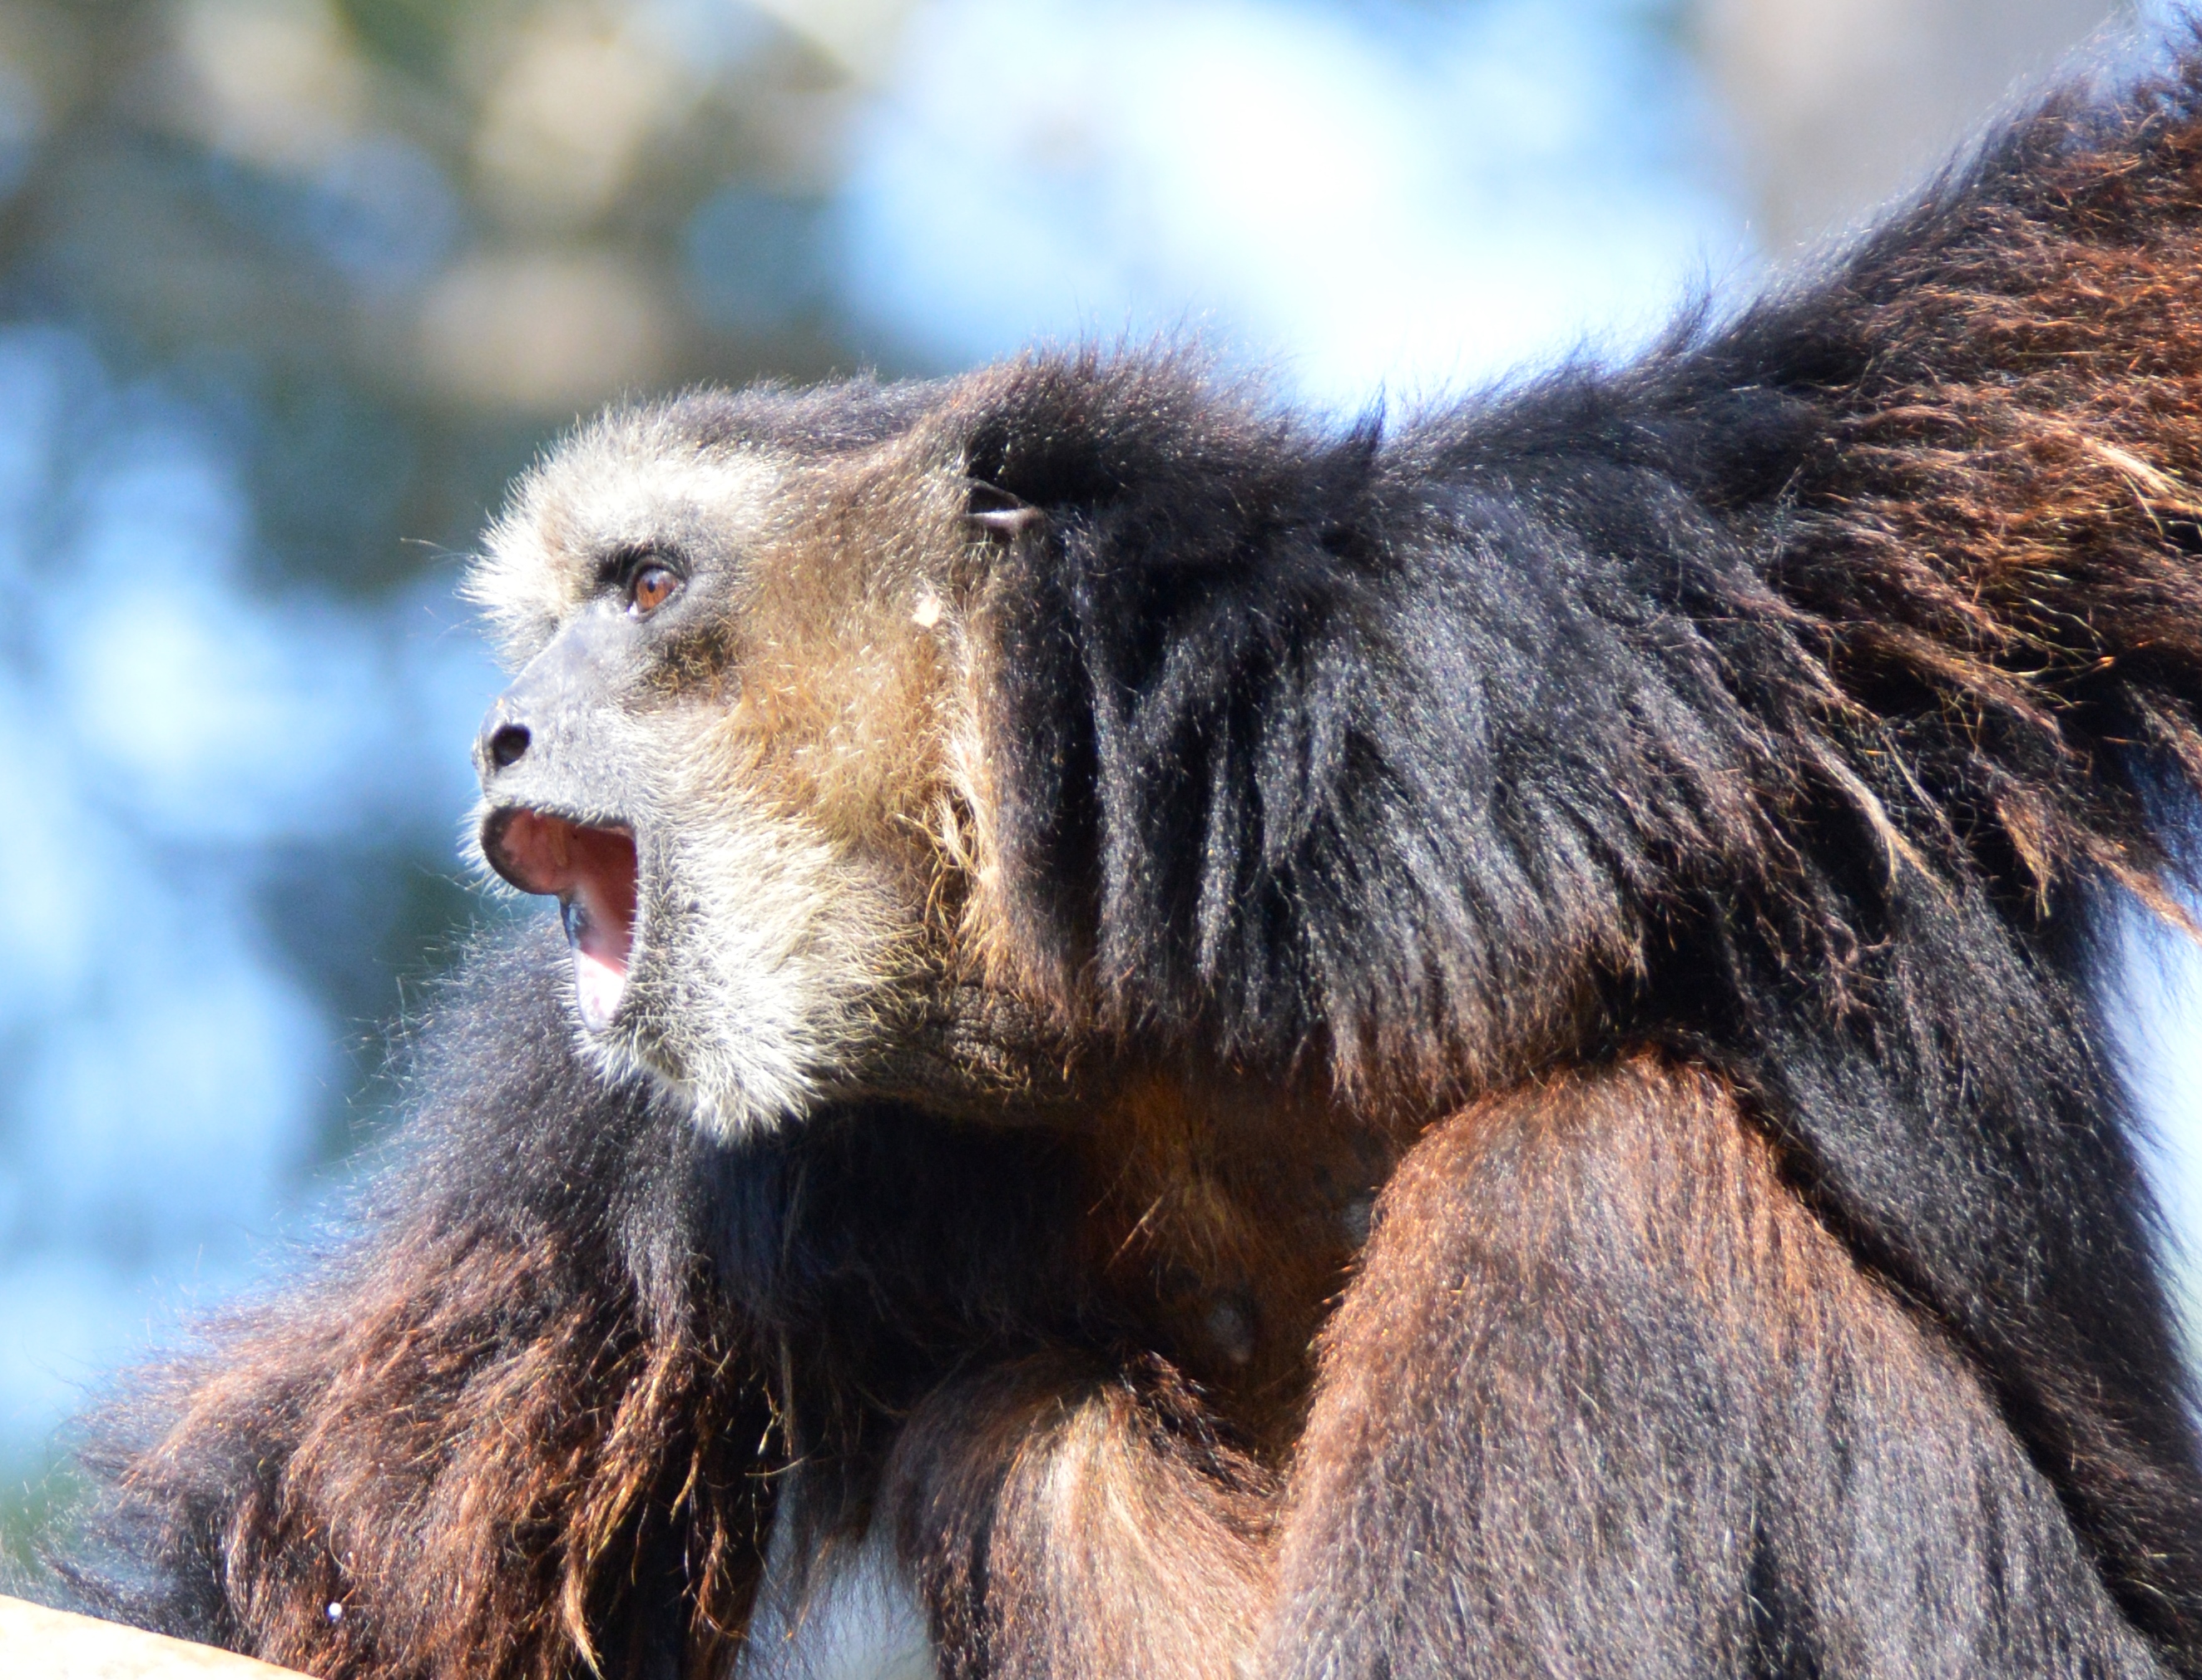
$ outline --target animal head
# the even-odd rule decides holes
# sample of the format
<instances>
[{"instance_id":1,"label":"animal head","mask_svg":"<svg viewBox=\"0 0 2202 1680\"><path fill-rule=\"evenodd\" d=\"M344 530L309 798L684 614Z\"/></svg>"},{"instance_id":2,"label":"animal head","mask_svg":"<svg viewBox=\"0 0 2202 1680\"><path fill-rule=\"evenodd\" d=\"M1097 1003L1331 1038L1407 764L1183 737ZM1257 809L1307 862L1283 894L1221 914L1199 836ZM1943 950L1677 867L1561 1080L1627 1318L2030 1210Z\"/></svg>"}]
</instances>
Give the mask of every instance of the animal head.
<instances>
[{"instance_id":1,"label":"animal head","mask_svg":"<svg viewBox=\"0 0 2202 1680\"><path fill-rule=\"evenodd\" d=\"M688 1096L704 1123L729 1135L792 1114L827 1095L886 1092L990 1113L1059 1096L1068 1044L1110 987L1097 963L1096 743L1084 672L1060 620L1064 549L1169 547L1196 569L1244 512L1245 485L1230 485L1234 426L1261 426L1176 363L1026 362L946 385L700 394L607 414L566 441L516 486L470 581L517 676L485 722L476 754L485 793L478 831L482 859L512 885L559 900L574 954L580 1032L608 1072L645 1072Z\"/></svg>"},{"instance_id":2,"label":"animal head","mask_svg":"<svg viewBox=\"0 0 2202 1680\"><path fill-rule=\"evenodd\" d=\"M910 1075L886 1066L945 1021L959 984L972 978L959 921L972 849L967 615L978 551L999 540L979 520L965 465L910 393L857 385L810 397L704 395L609 414L570 438L517 485L471 579L517 677L487 718L476 752L485 793L478 834L484 860L512 885L558 899L573 951L579 1031L608 1072L645 1072L690 1098L701 1121L728 1136L799 1111L832 1090ZM945 1061L930 1075L945 1096L958 1082Z\"/></svg>"}]
</instances>

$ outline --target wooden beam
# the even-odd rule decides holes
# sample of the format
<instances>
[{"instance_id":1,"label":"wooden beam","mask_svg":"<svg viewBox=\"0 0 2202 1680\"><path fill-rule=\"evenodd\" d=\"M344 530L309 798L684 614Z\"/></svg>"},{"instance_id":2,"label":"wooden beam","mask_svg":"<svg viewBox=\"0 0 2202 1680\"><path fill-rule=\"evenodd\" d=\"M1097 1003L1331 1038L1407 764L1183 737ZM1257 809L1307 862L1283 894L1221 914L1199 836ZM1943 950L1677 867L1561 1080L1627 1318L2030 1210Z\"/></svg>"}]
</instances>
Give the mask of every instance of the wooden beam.
<instances>
[{"instance_id":1,"label":"wooden beam","mask_svg":"<svg viewBox=\"0 0 2202 1680\"><path fill-rule=\"evenodd\" d=\"M44 1608L20 1600L0 1596L0 1672L9 1680L304 1680L293 1671L214 1649L78 1615Z\"/></svg>"}]
</instances>

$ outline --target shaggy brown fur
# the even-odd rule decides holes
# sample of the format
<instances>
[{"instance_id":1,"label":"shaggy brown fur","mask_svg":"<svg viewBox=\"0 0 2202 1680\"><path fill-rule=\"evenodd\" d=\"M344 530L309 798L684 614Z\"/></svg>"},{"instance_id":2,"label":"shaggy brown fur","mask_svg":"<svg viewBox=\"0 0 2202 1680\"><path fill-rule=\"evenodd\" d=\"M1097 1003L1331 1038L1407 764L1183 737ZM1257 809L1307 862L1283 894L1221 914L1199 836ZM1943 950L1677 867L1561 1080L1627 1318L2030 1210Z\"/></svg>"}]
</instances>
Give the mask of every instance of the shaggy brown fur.
<instances>
[{"instance_id":1,"label":"shaggy brown fur","mask_svg":"<svg viewBox=\"0 0 2202 1680\"><path fill-rule=\"evenodd\" d=\"M1234 1680L1252 1653L1269 1603L1267 1549L1275 1477L1222 1440L1210 1412L1169 1366L1075 1372L1054 1362L1000 1368L936 1394L903 1430L885 1483L898 1540L927 1601L947 1607L934 1635L951 1680L982 1676L1030 1680L1084 1675L1176 1675L1192 1680Z\"/></svg>"},{"instance_id":2,"label":"shaggy brown fur","mask_svg":"<svg viewBox=\"0 0 2202 1680\"><path fill-rule=\"evenodd\" d=\"M470 1205L462 1176L499 1163L465 1158L499 1142L460 1115L427 1115L453 1131L409 1156L407 1168L438 1185L368 1254L333 1269L313 1293L221 1325L208 1357L164 1371L126 1417L157 1417L160 1431L111 1463L117 1493L160 1518L143 1542L161 1554L199 1558L239 1588L195 1635L321 1677L462 1675L543 1680L577 1671L633 1671L665 1634L632 1612L668 1581L692 1604L684 1643L703 1673L739 1634L757 1581L762 1488L756 1468L772 1421L762 1384L723 1341L727 1304L692 1264L662 1254L660 1276L640 1276L609 1222L621 1210L587 1206L556 1179L622 1142L616 1133L583 1139L545 1175L515 1162L498 1206ZM554 1132L561 1104L523 1061L502 1089L468 1085L464 1098L528 1113ZM638 1105L572 1119L634 1130L646 1122Z\"/></svg>"},{"instance_id":3,"label":"shaggy brown fur","mask_svg":"<svg viewBox=\"0 0 2202 1680\"><path fill-rule=\"evenodd\" d=\"M1630 1673L1912 1673L1922 1647L1943 1651L1949 1672L2010 1673L2013 1636L1972 1581L2005 1582L2034 1648L2056 1651L2072 1672L2149 1672L2148 1655L2091 1572L2046 1482L2013 1447L1959 1351L1868 1278L1785 1186L1781 1160L1716 1079L1642 1059L1483 1101L1433 1131L1391 1181L1360 1279L1323 1336L1321 1395L1302 1442L1263 1671L1563 1674L1610 1671L1587 1619L1602 1611L1649 1637L1629 1659ZM1958 1544L1953 1556L1912 1545L1907 1502L1931 1499ZM1380 1526L1405 1541L1375 1562L1341 1530ZM1411 1632L1395 1624L1402 1602L1428 1607ZM1400 1429L1401 1419L1457 1420L1439 1432ZM1688 1607L1683 1618L1646 1612L1659 1602Z\"/></svg>"},{"instance_id":4,"label":"shaggy brown fur","mask_svg":"<svg viewBox=\"0 0 2202 1680\"><path fill-rule=\"evenodd\" d=\"M1788 494L1796 522L1774 580L1792 605L1823 626L1830 671L1857 714L1899 716L1933 693L1970 747L1959 817L1993 818L2021 873L2045 899L2061 883L2104 871L2172 914L2119 777L2095 761L2125 740L2172 754L2190 778L2202 778L2202 737L2192 715L2144 697L2202 662L2202 617L2193 610L2202 441L2202 129L2177 107L2174 106L2117 115L2055 107L1998 144L1986 166L1989 182L2024 186L2023 210L1985 191L1946 209L1932 203L1874 240L1862 270L1831 296L1828 334L1875 346L1871 362L1833 404L1829 432L1806 456Z\"/></svg>"}]
</instances>

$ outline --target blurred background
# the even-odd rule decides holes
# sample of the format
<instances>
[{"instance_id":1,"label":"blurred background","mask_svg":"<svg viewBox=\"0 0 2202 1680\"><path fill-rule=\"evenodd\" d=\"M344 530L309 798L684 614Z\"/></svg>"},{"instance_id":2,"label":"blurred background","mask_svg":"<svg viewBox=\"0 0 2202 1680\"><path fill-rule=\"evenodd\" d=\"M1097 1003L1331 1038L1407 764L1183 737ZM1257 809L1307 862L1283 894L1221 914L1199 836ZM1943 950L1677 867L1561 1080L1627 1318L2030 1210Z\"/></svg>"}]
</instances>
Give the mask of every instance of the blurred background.
<instances>
[{"instance_id":1,"label":"blurred background","mask_svg":"<svg viewBox=\"0 0 2202 1680\"><path fill-rule=\"evenodd\" d=\"M453 593L459 563L509 475L594 403L692 381L945 372L1041 339L1193 332L1301 401L1340 414L1481 381L1579 346L1622 355L1695 291L1731 296L1899 190L2063 56L2128 63L2162 36L2164 19L2077 0L0 0L0 1542L15 1547L67 1484L48 1473L50 1431L106 1369L274 1266L387 1119L383 1035L480 918L511 913L478 892L456 863L473 727L498 684ZM2202 1231L2202 1016L2187 994L2193 960L2134 934L2130 1053L2158 1119L2174 1225Z\"/></svg>"}]
</instances>

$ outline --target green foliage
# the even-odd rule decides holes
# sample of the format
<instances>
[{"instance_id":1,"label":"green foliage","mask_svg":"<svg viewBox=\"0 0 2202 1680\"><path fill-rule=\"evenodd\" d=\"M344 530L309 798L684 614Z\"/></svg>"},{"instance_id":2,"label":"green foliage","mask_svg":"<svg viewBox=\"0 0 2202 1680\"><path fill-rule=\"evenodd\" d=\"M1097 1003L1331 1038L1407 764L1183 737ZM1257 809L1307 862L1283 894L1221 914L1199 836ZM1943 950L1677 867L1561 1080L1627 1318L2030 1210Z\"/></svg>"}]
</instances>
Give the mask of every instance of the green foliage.
<instances>
[{"instance_id":1,"label":"green foliage","mask_svg":"<svg viewBox=\"0 0 2202 1680\"><path fill-rule=\"evenodd\" d=\"M440 76L465 15L482 9L462 0L341 0L340 11L368 50L391 65L427 79Z\"/></svg>"}]
</instances>

